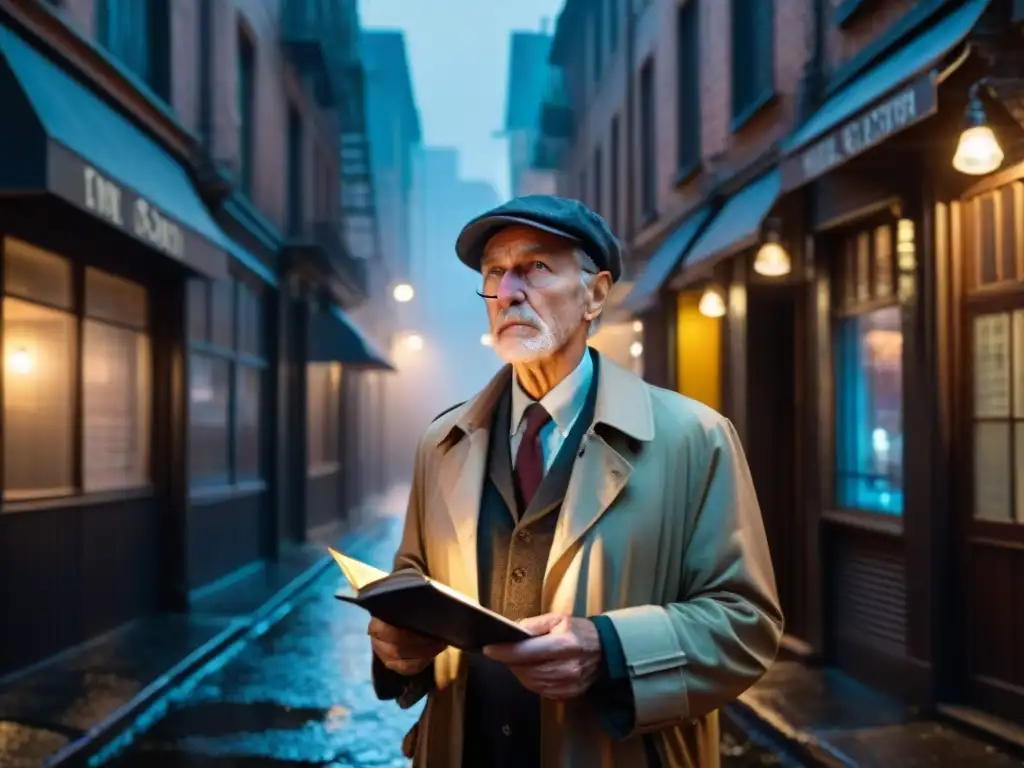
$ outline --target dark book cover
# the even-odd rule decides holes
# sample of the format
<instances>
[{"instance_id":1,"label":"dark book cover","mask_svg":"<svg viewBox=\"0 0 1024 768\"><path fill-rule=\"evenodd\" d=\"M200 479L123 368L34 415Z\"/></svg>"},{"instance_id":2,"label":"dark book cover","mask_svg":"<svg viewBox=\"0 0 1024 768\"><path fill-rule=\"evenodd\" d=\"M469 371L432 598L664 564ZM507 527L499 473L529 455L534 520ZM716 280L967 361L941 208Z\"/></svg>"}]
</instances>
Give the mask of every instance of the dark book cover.
<instances>
[{"instance_id":1,"label":"dark book cover","mask_svg":"<svg viewBox=\"0 0 1024 768\"><path fill-rule=\"evenodd\" d=\"M530 637L529 633L514 622L482 606L467 596L412 569L395 571L389 574L331 549L331 553L352 588L353 593L337 592L335 598L361 607L375 617L393 626L433 638L464 651L475 652L490 644L521 641Z\"/></svg>"}]
</instances>

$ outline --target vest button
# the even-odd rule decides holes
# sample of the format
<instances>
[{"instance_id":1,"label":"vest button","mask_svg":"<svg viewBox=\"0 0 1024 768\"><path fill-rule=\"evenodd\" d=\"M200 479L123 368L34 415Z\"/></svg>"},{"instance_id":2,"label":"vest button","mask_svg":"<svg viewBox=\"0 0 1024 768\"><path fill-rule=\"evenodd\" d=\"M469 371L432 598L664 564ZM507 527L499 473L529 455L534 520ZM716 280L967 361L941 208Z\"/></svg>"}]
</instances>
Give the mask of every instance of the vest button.
<instances>
[{"instance_id":1,"label":"vest button","mask_svg":"<svg viewBox=\"0 0 1024 768\"><path fill-rule=\"evenodd\" d=\"M525 569L518 567L513 570L511 575L513 580L518 583L523 581L526 575Z\"/></svg>"},{"instance_id":2,"label":"vest button","mask_svg":"<svg viewBox=\"0 0 1024 768\"><path fill-rule=\"evenodd\" d=\"M532 536L528 530L520 530L517 535L520 541L524 543L530 543Z\"/></svg>"}]
</instances>

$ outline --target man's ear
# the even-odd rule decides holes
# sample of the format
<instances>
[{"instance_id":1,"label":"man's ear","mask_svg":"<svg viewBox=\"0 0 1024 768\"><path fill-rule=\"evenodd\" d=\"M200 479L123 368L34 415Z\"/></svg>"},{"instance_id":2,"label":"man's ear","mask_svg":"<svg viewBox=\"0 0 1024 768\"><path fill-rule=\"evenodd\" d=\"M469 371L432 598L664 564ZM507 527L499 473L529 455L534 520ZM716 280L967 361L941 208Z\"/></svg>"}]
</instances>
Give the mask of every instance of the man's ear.
<instances>
[{"instance_id":1,"label":"man's ear","mask_svg":"<svg viewBox=\"0 0 1024 768\"><path fill-rule=\"evenodd\" d=\"M602 313L609 297L612 286L611 274L607 271L603 271L594 276L587 287L585 319L591 321Z\"/></svg>"}]
</instances>

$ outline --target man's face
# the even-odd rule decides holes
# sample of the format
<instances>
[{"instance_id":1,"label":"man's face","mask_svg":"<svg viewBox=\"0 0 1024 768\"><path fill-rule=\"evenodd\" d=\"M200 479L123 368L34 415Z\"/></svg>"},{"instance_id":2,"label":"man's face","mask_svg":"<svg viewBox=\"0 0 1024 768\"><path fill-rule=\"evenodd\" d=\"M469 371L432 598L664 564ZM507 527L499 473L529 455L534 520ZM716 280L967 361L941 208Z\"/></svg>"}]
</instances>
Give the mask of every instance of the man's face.
<instances>
[{"instance_id":1,"label":"man's face","mask_svg":"<svg viewBox=\"0 0 1024 768\"><path fill-rule=\"evenodd\" d=\"M501 230L487 242L481 264L484 294L496 297L487 301L491 332L495 351L506 363L525 363L548 357L560 350L577 333L586 334L589 322L603 302L604 282L609 277L591 278L583 272L570 241L527 226L515 225ZM601 295L595 298L595 285Z\"/></svg>"}]
</instances>

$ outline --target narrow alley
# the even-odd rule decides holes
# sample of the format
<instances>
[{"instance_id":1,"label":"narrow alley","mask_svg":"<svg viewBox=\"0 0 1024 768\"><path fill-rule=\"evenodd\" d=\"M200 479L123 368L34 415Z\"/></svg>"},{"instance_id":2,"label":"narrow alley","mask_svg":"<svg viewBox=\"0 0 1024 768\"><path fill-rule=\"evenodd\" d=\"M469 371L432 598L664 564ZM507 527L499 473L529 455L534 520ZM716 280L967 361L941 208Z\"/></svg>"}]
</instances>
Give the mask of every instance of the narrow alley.
<instances>
[{"instance_id":1,"label":"narrow alley","mask_svg":"<svg viewBox=\"0 0 1024 768\"><path fill-rule=\"evenodd\" d=\"M258 635L217 668L217 663L173 692L166 715L134 738L127 750L104 761L109 768L372 768L407 765L400 748L402 737L419 716L421 705L405 712L391 702L377 701L369 679L370 647L365 631L367 618L363 610L333 599L344 580L333 568L309 585L283 619ZM388 496L388 508L375 526L375 535L362 540L360 549L349 554L387 568L401 532L402 490ZM723 768L746 768L762 765L782 765L781 759L749 743L742 735L726 726L722 744Z\"/></svg>"}]
</instances>

